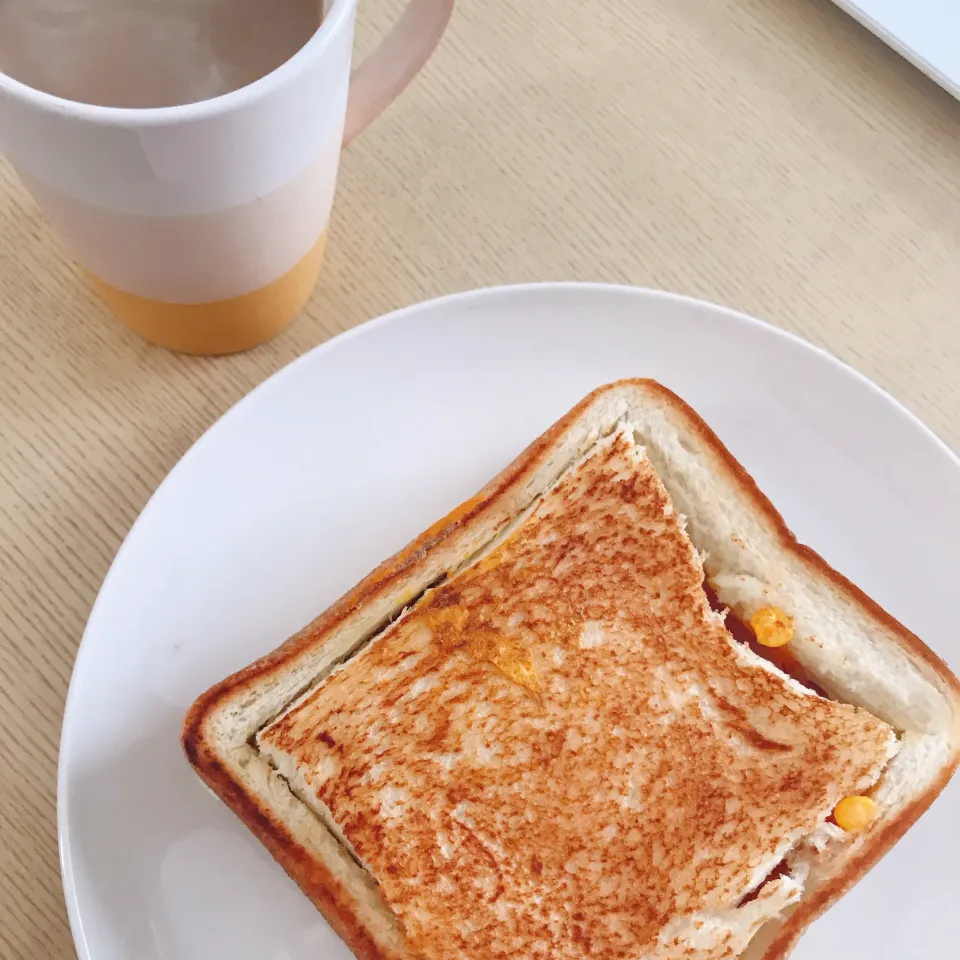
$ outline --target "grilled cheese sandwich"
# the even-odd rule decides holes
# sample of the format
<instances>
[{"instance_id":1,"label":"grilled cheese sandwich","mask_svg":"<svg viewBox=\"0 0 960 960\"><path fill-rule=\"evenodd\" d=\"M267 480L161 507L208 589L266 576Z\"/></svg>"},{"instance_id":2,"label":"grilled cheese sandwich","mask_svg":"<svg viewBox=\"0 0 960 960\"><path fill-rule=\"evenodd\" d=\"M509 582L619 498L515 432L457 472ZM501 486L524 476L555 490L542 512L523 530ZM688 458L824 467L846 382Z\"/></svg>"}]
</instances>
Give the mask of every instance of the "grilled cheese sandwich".
<instances>
[{"instance_id":1,"label":"grilled cheese sandwich","mask_svg":"<svg viewBox=\"0 0 960 960\"><path fill-rule=\"evenodd\" d=\"M867 866L948 777L957 762L957 682L934 656L825 566L791 575L789 549L775 556L766 542L781 535L758 491L746 487L751 510L710 512L697 503L704 464L722 476L732 459L693 414L660 386L640 381L599 390L521 457L490 490L395 558L289 645L200 698L186 723L183 743L198 772L258 833L361 956L482 959L518 956L715 960L782 956L836 882ZM727 628L728 616L741 624L790 625L789 649L804 670L788 672L778 646L767 659ZM837 696L839 665L816 657L837 644L873 644L882 669L847 667L841 684L859 689L859 697ZM864 811L858 797L878 808L878 823L861 834L842 827L834 810ZM813 628L845 602L850 636ZM721 490L731 503L744 498L744 474ZM795 599L816 592L822 610ZM907 665L895 682L883 672ZM898 688L917 702L898 701Z\"/></svg>"}]
</instances>

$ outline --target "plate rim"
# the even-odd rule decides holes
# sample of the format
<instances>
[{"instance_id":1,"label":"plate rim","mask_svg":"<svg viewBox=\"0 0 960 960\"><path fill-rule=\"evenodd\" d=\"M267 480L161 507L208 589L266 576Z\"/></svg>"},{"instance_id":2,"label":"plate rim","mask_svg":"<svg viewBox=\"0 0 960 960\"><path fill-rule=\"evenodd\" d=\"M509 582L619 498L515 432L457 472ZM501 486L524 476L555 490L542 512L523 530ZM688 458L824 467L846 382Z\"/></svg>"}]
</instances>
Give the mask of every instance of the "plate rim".
<instances>
[{"instance_id":1,"label":"plate rim","mask_svg":"<svg viewBox=\"0 0 960 960\"><path fill-rule=\"evenodd\" d=\"M890 407L890 412L904 418L908 426L918 431L960 474L960 456L929 426L889 392L847 362L792 331L730 307L690 295L628 284L584 281L539 281L478 287L408 304L360 323L329 338L280 367L228 407L188 447L154 489L123 538L98 589L75 653L62 715L57 758L56 797L57 844L62 888L72 937L79 960L97 960L87 945L77 894L77 886L70 841L69 807L67 800L69 769L68 752L82 674L104 606L109 600L110 585L138 528L147 521L166 487L210 441L210 436L226 421L233 420L264 395L277 388L299 368L317 362L317 358L351 340L375 334L380 328L404 322L411 314L511 295L582 293L623 295L710 312L729 322L775 340L783 339L794 349L812 353L842 374L848 375Z\"/></svg>"}]
</instances>

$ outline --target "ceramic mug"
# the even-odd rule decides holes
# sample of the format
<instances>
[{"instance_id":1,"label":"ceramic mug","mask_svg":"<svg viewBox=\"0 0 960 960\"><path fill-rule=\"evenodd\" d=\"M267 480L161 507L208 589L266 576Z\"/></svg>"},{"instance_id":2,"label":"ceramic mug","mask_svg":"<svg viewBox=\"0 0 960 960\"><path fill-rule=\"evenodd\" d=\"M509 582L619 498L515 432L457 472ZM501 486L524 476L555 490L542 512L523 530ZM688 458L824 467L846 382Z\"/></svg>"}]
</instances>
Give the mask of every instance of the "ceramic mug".
<instances>
[{"instance_id":1,"label":"ceramic mug","mask_svg":"<svg viewBox=\"0 0 960 960\"><path fill-rule=\"evenodd\" d=\"M248 349L273 337L299 313L314 287L321 265L341 150L397 96L431 55L450 17L454 0L411 0L392 32L351 77L351 60L357 0L332 0L315 34L293 57L255 83L211 99L179 106L138 109L99 106L67 100L33 89L0 72L0 145L71 254L87 273L96 291L121 321L150 341L171 349L198 354L221 354Z\"/></svg>"}]
</instances>

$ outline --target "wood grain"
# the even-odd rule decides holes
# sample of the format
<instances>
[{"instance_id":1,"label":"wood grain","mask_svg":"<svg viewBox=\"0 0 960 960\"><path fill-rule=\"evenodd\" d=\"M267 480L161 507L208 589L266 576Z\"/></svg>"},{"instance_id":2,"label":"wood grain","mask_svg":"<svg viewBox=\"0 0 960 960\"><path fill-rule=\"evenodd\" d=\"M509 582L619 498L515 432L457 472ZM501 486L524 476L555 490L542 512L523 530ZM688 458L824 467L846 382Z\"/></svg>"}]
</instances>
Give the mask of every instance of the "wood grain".
<instances>
[{"instance_id":1,"label":"wood grain","mask_svg":"<svg viewBox=\"0 0 960 960\"><path fill-rule=\"evenodd\" d=\"M891 391L954 447L960 446L960 327L960 106L824 0L599 0L595 3L460 0L447 38L419 81L345 156L324 275L304 316L276 341L247 355L210 361L172 356L140 342L110 319L82 283L8 166L0 165L0 720L0 952L4 960L72 957L57 864L54 791L59 723L73 658L92 602L121 540L156 485L201 432L250 388L316 343L391 308L467 287L537 279L609 280L669 288L739 307L823 345ZM359 44L367 48L397 12L396 0L363 0Z\"/></svg>"}]
</instances>

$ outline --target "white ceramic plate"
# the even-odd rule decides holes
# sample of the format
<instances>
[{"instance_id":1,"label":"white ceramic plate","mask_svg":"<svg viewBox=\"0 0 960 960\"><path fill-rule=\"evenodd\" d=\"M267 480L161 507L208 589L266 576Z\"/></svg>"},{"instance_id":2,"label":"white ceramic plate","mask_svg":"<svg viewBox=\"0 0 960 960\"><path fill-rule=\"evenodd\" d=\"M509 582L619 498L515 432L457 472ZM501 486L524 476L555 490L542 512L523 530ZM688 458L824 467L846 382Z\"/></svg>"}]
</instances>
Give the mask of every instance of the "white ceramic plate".
<instances>
[{"instance_id":1,"label":"white ceramic plate","mask_svg":"<svg viewBox=\"0 0 960 960\"><path fill-rule=\"evenodd\" d=\"M81 960L324 960L351 956L304 897L225 807L202 788L178 749L181 720L191 701L212 683L274 647L421 530L473 492L590 389L619 377L657 377L693 404L769 494L798 534L959 668L956 543L960 543L960 464L938 440L883 392L830 357L771 327L707 304L642 290L586 285L546 285L479 291L412 307L343 335L292 364L245 399L204 436L165 481L134 527L110 571L88 625L71 684L60 757L59 810L63 874L70 915ZM795 960L895 960L956 955L956 866L960 861L960 780L883 862L804 937Z\"/></svg>"}]
</instances>

